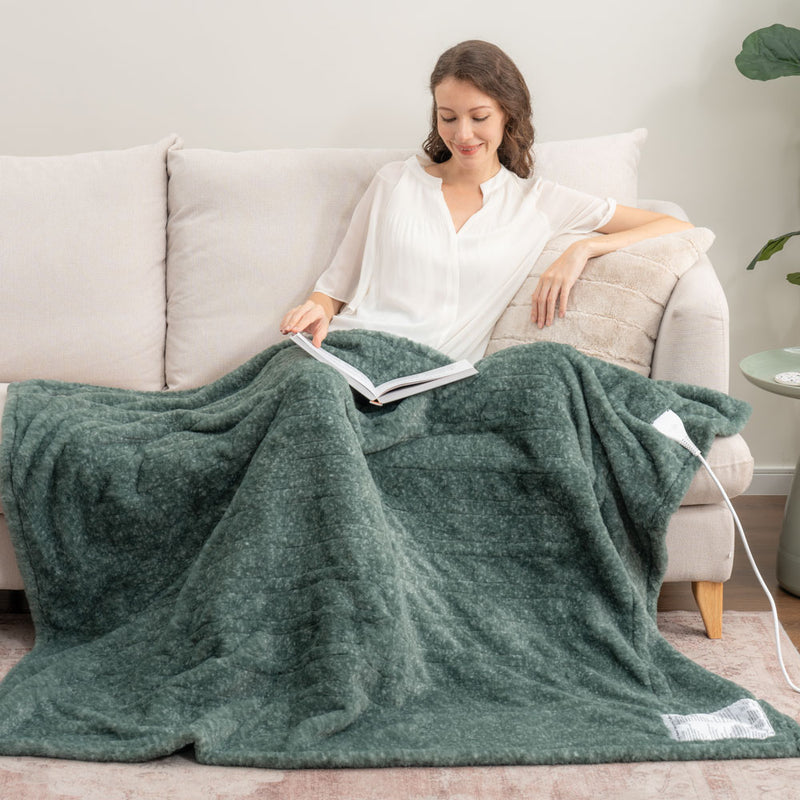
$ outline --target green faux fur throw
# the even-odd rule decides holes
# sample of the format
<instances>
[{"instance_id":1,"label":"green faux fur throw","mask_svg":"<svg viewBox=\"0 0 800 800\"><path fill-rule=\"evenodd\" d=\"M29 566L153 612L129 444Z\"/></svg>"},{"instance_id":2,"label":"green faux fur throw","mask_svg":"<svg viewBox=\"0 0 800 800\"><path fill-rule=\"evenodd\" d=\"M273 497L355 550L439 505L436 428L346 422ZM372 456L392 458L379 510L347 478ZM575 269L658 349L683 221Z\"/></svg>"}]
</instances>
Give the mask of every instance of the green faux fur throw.
<instances>
[{"instance_id":1,"label":"green faux fur throw","mask_svg":"<svg viewBox=\"0 0 800 800\"><path fill-rule=\"evenodd\" d=\"M800 755L799 728L792 720L676 653L657 632L654 610L665 563L664 531L698 467L695 458L652 428L651 421L669 407L682 417L692 438L706 452L715 434L734 434L748 417L745 404L706 389L656 382L556 344L511 347L481 361L474 377L378 409L358 399L338 374L284 341L208 387L177 393L144 393L41 381L12 385L3 424L3 498L36 627L36 647L0 685L0 753L127 761L149 759L192 745L201 763L278 767L555 763ZM385 334L342 331L325 343L378 381L447 363L436 351ZM718 715L744 698L749 727L734 712L729 737L698 741L674 736L690 714Z\"/></svg>"}]
</instances>

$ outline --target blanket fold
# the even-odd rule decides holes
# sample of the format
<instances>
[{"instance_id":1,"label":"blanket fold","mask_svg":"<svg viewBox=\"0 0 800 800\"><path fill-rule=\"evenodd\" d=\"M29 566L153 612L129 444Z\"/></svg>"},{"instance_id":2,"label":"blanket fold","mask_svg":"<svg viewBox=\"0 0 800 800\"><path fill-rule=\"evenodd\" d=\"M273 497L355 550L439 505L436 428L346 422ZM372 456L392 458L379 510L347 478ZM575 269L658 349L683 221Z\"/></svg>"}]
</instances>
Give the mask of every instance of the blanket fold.
<instances>
[{"instance_id":1,"label":"blanket fold","mask_svg":"<svg viewBox=\"0 0 800 800\"><path fill-rule=\"evenodd\" d=\"M555 344L510 347L477 363L479 375L378 409L355 397L341 376L285 341L211 385L179 393L149 393L40 381L12 385L3 422L3 499L36 627L36 645L0 685L0 753L127 761L154 758L191 745L201 763L281 767L594 762L598 761L799 756L799 726L764 703L733 706L750 694L683 658L657 633L654 611L666 561L664 533L698 466L693 457L650 425L667 407L677 411L700 449L741 428L750 412L745 404L707 389L654 381ZM378 381L447 363L437 351L385 334L354 331L331 334L325 344ZM744 707L762 738L750 738L735 721L715 738L675 740L683 716L714 713Z\"/></svg>"}]
</instances>

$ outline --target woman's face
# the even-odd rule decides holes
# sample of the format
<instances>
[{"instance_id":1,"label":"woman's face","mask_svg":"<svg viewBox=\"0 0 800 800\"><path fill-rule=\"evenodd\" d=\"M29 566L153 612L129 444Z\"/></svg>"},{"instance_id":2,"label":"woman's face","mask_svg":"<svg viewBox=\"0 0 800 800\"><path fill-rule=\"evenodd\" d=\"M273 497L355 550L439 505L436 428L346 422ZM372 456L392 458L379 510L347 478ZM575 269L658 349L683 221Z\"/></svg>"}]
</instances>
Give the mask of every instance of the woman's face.
<instances>
[{"instance_id":1,"label":"woman's face","mask_svg":"<svg viewBox=\"0 0 800 800\"><path fill-rule=\"evenodd\" d=\"M485 94L470 82L448 77L435 88L434 95L437 112L437 131L458 165L469 170L496 167L499 163L497 151L503 140L506 118L498 103L490 96Z\"/></svg>"}]
</instances>

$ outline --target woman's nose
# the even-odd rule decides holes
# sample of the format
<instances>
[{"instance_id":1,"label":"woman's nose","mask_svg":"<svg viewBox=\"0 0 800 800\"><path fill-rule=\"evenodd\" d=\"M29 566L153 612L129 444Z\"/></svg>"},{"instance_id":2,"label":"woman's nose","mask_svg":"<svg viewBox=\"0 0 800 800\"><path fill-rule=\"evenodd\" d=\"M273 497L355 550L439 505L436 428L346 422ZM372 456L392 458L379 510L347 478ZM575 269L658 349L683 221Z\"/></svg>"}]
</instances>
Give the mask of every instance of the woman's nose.
<instances>
[{"instance_id":1,"label":"woman's nose","mask_svg":"<svg viewBox=\"0 0 800 800\"><path fill-rule=\"evenodd\" d=\"M472 127L469 118L461 121L458 124L456 141L461 142L467 142L471 140L472 134Z\"/></svg>"}]
</instances>

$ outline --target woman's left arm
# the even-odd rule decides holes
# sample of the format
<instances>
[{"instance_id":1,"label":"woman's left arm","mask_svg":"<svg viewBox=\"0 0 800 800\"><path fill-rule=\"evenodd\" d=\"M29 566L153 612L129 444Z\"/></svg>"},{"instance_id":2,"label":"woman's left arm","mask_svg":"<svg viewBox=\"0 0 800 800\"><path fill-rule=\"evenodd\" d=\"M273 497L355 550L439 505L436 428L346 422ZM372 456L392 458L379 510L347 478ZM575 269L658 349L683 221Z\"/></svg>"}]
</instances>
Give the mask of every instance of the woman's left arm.
<instances>
[{"instance_id":1,"label":"woman's left arm","mask_svg":"<svg viewBox=\"0 0 800 800\"><path fill-rule=\"evenodd\" d=\"M565 250L541 276L532 296L531 321L540 328L553 323L557 304L559 318L565 315L570 292L590 259L626 247L639 241L692 228L692 224L667 215L626 206L617 206L612 219L597 232L605 235L578 240Z\"/></svg>"}]
</instances>

